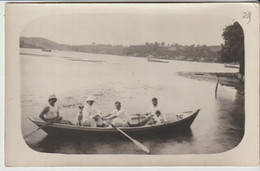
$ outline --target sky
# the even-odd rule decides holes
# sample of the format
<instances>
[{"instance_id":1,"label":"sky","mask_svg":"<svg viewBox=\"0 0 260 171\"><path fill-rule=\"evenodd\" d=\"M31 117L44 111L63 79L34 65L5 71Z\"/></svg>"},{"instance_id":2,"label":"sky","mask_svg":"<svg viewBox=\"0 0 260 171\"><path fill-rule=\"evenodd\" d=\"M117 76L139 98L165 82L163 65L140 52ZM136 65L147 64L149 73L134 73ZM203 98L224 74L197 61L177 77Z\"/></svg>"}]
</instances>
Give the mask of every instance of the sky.
<instances>
[{"instance_id":1,"label":"sky","mask_svg":"<svg viewBox=\"0 0 260 171\"><path fill-rule=\"evenodd\" d=\"M148 13L138 14L134 13L110 14L96 14L77 14L55 15L38 18L27 24L21 33L21 36L26 37L42 37L59 43L73 45L80 45L96 43L97 44L103 44L122 45L127 46L132 45L143 44L146 42L165 42L165 44L169 44L176 43L184 45L200 44L201 45L220 45L223 41L222 34L224 26L234 23L234 19L218 15L189 14L159 13Z\"/></svg>"}]
</instances>

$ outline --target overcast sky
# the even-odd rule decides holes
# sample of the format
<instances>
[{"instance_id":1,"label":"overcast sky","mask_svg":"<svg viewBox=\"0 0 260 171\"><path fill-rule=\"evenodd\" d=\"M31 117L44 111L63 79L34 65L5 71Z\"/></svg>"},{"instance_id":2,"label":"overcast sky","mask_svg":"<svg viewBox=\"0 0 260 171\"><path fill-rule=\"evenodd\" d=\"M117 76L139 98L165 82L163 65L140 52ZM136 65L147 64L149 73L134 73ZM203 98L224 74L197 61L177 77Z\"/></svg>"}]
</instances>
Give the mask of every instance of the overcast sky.
<instances>
[{"instance_id":1,"label":"overcast sky","mask_svg":"<svg viewBox=\"0 0 260 171\"><path fill-rule=\"evenodd\" d=\"M210 45L219 45L224 42L221 35L225 26L233 23L235 21L230 18L219 16L196 14L197 15L187 14L151 14L89 14L59 15L39 18L27 24L23 30L20 36L29 37L41 37L49 39L59 43L74 45L87 44L94 42L97 44L112 44L114 45L119 44L126 45L143 44L146 42L164 42L167 44L178 43L184 45L198 44L203 45L203 44Z\"/></svg>"}]
</instances>

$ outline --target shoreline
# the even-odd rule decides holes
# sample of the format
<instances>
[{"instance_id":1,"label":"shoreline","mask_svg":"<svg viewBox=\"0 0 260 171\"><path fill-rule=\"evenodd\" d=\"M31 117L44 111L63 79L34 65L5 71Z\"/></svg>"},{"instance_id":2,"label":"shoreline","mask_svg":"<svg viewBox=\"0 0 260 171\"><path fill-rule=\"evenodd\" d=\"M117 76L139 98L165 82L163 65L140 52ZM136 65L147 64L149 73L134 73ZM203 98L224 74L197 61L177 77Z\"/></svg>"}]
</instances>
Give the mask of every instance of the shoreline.
<instances>
[{"instance_id":1,"label":"shoreline","mask_svg":"<svg viewBox=\"0 0 260 171\"><path fill-rule=\"evenodd\" d=\"M178 72L177 74L180 76L191 79L202 81L216 82L216 84L219 78L219 83L220 85L232 87L244 93L244 77L242 76L238 73L234 73L218 72L220 73L212 72Z\"/></svg>"},{"instance_id":2,"label":"shoreline","mask_svg":"<svg viewBox=\"0 0 260 171\"><path fill-rule=\"evenodd\" d=\"M83 52L79 51L60 50L54 50L50 52L44 52L46 53L50 53L59 51L66 52L84 53L91 54L108 55L117 56L127 57L134 58L143 58L147 59L147 57L143 56L134 56L119 54L100 53ZM164 58L154 57L154 59L162 60L173 61L191 62L203 63L216 64L233 64L231 63L226 63L216 62L204 61L188 60L172 59ZM24 49L41 50L41 49L34 48L30 48L20 47L20 49ZM20 55L39 55L37 54L24 54L20 52ZM53 57L53 55L45 55L43 56L49 57Z\"/></svg>"}]
</instances>

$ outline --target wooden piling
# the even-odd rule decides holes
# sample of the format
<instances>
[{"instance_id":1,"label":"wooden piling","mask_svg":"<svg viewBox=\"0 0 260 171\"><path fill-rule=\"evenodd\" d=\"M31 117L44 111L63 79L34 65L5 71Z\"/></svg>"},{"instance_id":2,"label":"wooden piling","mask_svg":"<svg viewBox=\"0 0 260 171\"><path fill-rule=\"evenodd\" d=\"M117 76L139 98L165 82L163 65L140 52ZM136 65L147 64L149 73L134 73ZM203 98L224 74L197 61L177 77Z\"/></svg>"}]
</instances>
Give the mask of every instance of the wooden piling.
<instances>
[{"instance_id":1,"label":"wooden piling","mask_svg":"<svg viewBox=\"0 0 260 171\"><path fill-rule=\"evenodd\" d=\"M217 82L215 89L215 99L217 99L217 92L219 81L219 76Z\"/></svg>"}]
</instances>

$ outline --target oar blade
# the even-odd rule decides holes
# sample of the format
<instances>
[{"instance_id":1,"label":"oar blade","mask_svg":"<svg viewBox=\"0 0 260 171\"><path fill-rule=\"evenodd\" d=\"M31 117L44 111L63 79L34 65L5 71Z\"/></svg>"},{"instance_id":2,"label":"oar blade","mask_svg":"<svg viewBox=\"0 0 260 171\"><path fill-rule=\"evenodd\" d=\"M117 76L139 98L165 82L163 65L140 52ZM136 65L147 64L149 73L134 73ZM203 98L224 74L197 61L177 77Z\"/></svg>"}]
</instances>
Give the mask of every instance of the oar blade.
<instances>
[{"instance_id":1,"label":"oar blade","mask_svg":"<svg viewBox=\"0 0 260 171\"><path fill-rule=\"evenodd\" d=\"M110 124L112 123L106 122L115 128L121 133L131 140L132 142L144 151L149 154L150 154L150 150L142 144L136 140L132 138L119 128L114 126L115 125Z\"/></svg>"},{"instance_id":2,"label":"oar blade","mask_svg":"<svg viewBox=\"0 0 260 171\"><path fill-rule=\"evenodd\" d=\"M37 128L37 129L24 134L23 137L24 138L26 138L30 136L35 133L35 132L39 130L39 128Z\"/></svg>"},{"instance_id":3,"label":"oar blade","mask_svg":"<svg viewBox=\"0 0 260 171\"><path fill-rule=\"evenodd\" d=\"M30 132L25 134L24 133L23 138L27 138L28 137L32 134L34 133L32 132Z\"/></svg>"},{"instance_id":4,"label":"oar blade","mask_svg":"<svg viewBox=\"0 0 260 171\"><path fill-rule=\"evenodd\" d=\"M147 153L150 154L150 150L142 144L139 142L135 140L133 142L140 148Z\"/></svg>"},{"instance_id":5,"label":"oar blade","mask_svg":"<svg viewBox=\"0 0 260 171\"><path fill-rule=\"evenodd\" d=\"M57 121L59 119L55 119L53 120L48 122L34 130L24 134L23 137L24 138L26 138L30 136L39 130ZM33 122L32 118L29 117L29 121L30 120Z\"/></svg>"}]
</instances>

